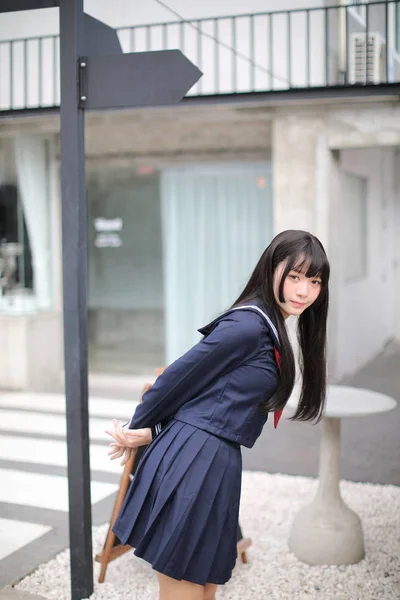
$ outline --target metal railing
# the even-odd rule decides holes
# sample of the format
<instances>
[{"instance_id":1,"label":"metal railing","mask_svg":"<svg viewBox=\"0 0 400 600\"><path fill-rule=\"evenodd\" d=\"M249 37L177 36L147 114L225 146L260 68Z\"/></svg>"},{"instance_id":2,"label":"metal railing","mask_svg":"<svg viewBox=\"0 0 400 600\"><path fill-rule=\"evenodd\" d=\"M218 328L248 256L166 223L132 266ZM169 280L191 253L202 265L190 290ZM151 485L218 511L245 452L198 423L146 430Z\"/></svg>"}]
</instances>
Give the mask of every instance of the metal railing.
<instances>
[{"instance_id":1,"label":"metal railing","mask_svg":"<svg viewBox=\"0 0 400 600\"><path fill-rule=\"evenodd\" d=\"M204 75L188 94L192 96L208 96L244 93L267 92L282 90L326 88L331 86L376 85L400 82L400 50L399 46L400 1L381 1L363 4L280 11L126 27L118 29L119 38L124 52L139 52L178 48L203 71ZM60 100L59 79L59 36L53 35L0 41L0 111L57 107Z\"/></svg>"}]
</instances>

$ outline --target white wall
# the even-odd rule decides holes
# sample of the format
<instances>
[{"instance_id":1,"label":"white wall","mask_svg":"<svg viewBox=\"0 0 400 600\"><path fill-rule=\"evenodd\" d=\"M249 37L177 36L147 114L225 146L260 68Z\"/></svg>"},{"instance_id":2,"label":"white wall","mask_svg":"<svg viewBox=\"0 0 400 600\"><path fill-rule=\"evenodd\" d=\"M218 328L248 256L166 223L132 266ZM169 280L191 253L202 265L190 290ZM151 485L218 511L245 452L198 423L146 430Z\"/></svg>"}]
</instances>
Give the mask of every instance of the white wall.
<instances>
[{"instance_id":1,"label":"white wall","mask_svg":"<svg viewBox=\"0 0 400 600\"><path fill-rule=\"evenodd\" d=\"M341 226L337 232L339 243L340 255L334 258L340 263L336 270L336 286L335 301L337 302L336 361L336 377L340 378L357 370L381 351L387 341L398 335L400 316L395 294L399 284L399 270L396 266L398 227L399 197L395 182L396 172L396 150L390 148L346 150L340 153L340 167L342 174L347 173L367 179L367 203L366 270L364 276L345 282L346 263L353 260L354 237L348 231L346 222L351 216L346 204L345 176L342 177L341 196L338 205L340 209L339 222Z\"/></svg>"},{"instance_id":2,"label":"white wall","mask_svg":"<svg viewBox=\"0 0 400 600\"><path fill-rule=\"evenodd\" d=\"M400 245L398 241L400 229L400 154L394 149L400 146L400 136L395 123L400 122L397 108L381 101L377 103L337 104L329 106L282 106L275 109L272 136L272 150L274 213L274 233L291 228L305 229L317 235L325 245L331 265L328 355L329 359L329 381L336 381L358 369L382 351L386 342L394 338L400 339ZM348 226L354 207L350 211L346 205L344 182L344 172L367 179L368 268L365 276L356 281L345 281L346 266L352 260L358 223L347 233Z\"/></svg>"}]
</instances>

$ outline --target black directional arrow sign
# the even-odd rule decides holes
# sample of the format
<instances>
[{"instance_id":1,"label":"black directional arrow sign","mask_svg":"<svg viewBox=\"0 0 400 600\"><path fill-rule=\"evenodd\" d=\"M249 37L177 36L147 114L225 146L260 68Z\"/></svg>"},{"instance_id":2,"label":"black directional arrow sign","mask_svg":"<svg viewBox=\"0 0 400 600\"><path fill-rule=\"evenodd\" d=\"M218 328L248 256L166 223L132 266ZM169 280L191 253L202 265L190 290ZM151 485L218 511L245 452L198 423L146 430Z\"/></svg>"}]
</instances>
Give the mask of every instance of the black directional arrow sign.
<instances>
[{"instance_id":1,"label":"black directional arrow sign","mask_svg":"<svg viewBox=\"0 0 400 600\"><path fill-rule=\"evenodd\" d=\"M83 19L84 41L83 39L84 54L88 56L118 55L122 54L122 48L116 30L99 20L85 13L84 12Z\"/></svg>"},{"instance_id":2,"label":"black directional arrow sign","mask_svg":"<svg viewBox=\"0 0 400 600\"><path fill-rule=\"evenodd\" d=\"M193 85L197 82L201 75L201 71L185 57L180 50L167 50L161 51L102 56L91 56L84 59L85 66L82 78L83 86L81 90L83 95L86 99L82 106L89 109L116 108L131 106L167 105L178 103Z\"/></svg>"},{"instance_id":3,"label":"black directional arrow sign","mask_svg":"<svg viewBox=\"0 0 400 600\"><path fill-rule=\"evenodd\" d=\"M79 89L80 109L96 109L170 105L178 103L202 75L199 69L184 56L180 50L169 50L123 54L117 35L114 29L86 14L84 14L84 55L80 56L79 66Z\"/></svg>"}]
</instances>

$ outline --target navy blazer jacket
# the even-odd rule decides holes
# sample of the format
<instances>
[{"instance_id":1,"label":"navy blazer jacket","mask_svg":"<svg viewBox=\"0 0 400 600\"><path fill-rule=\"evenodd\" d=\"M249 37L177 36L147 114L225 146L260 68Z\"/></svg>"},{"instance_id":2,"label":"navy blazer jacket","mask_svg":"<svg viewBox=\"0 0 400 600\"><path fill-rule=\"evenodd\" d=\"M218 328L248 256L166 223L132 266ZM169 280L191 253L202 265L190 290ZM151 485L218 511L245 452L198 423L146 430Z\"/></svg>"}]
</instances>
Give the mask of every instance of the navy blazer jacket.
<instances>
[{"instance_id":1,"label":"navy blazer jacket","mask_svg":"<svg viewBox=\"0 0 400 600\"><path fill-rule=\"evenodd\" d=\"M268 416L262 412L259 405L270 398L277 388L279 374L274 349L279 343L277 331L265 308L253 304L232 308L198 331L204 334L204 338L182 356L165 369L152 386L143 396L142 403L138 405L129 425L130 429L154 427L159 423L174 418L207 431L217 436L251 448L260 434Z\"/></svg>"}]
</instances>

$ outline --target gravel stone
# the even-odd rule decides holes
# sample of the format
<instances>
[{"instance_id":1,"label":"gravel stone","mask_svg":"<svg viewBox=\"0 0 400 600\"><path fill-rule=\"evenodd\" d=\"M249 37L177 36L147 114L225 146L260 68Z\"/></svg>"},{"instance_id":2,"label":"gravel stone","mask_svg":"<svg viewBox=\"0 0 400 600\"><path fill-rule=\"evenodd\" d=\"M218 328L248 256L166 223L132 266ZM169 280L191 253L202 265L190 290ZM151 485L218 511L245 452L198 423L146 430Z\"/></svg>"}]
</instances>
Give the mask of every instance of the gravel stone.
<instances>
[{"instance_id":1,"label":"gravel stone","mask_svg":"<svg viewBox=\"0 0 400 600\"><path fill-rule=\"evenodd\" d=\"M317 488L317 481L311 478L255 472L244 472L240 521L245 536L252 538L253 544L248 551L249 564L245 565L238 561L232 579L218 591L217 600L251 600L267 598L273 600L400 600L400 488L395 486L341 481L341 490L344 500L362 519L365 537L366 557L359 564L347 566L309 566L299 561L288 549L287 542L292 521L299 509L312 500ZM95 562L95 589L90 600L154 600L158 598L156 576L149 565L129 552L108 565L105 584L97 583L100 565ZM21 590L40 595L51 600L70 600L69 581L69 551L65 550L48 563L39 566L35 572L21 581L16 587ZM93 529L93 548L95 554L102 548L108 528L108 523Z\"/></svg>"}]
</instances>

